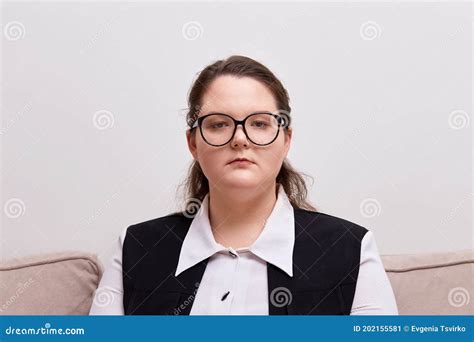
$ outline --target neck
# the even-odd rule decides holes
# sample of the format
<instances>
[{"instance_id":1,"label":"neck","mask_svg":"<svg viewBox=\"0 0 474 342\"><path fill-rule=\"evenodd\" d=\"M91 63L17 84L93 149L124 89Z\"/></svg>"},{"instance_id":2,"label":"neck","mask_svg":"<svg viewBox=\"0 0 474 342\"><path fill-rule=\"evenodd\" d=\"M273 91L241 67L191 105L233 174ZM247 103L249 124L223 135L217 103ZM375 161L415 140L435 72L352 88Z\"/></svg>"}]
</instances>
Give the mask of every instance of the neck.
<instances>
[{"instance_id":1,"label":"neck","mask_svg":"<svg viewBox=\"0 0 474 342\"><path fill-rule=\"evenodd\" d=\"M267 219L270 215L277 200L277 191L276 182L265 187L259 187L255 189L226 189L210 186L209 195L209 218L215 240L219 243L226 247L231 247L235 249L244 247L248 247L257 239L264 227Z\"/></svg>"}]
</instances>

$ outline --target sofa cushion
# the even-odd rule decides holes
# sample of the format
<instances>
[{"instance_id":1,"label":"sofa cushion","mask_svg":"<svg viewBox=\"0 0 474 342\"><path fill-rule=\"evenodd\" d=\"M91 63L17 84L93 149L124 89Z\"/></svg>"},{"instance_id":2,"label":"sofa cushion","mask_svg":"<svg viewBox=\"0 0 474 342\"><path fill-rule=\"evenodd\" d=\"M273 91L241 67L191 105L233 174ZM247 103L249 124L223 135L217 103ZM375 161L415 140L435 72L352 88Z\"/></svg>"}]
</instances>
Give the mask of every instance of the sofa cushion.
<instances>
[{"instance_id":1,"label":"sofa cushion","mask_svg":"<svg viewBox=\"0 0 474 342\"><path fill-rule=\"evenodd\" d=\"M382 255L381 258L395 294L400 315L472 315L474 311L473 294L474 254L472 249L454 252L419 254L387 255Z\"/></svg>"},{"instance_id":2,"label":"sofa cushion","mask_svg":"<svg viewBox=\"0 0 474 342\"><path fill-rule=\"evenodd\" d=\"M103 269L96 255L82 252L60 252L62 253L43 254L0 262L0 315L88 315L94 292L98 286ZM470 315L474 314L473 294L474 250L455 252L419 254L381 255L382 260L396 297L400 315Z\"/></svg>"},{"instance_id":3,"label":"sofa cushion","mask_svg":"<svg viewBox=\"0 0 474 342\"><path fill-rule=\"evenodd\" d=\"M95 255L82 252L62 252L58 253L43 254L0 262L0 315L87 315L92 303L93 294L99 283L103 270L100 263Z\"/></svg>"}]
</instances>

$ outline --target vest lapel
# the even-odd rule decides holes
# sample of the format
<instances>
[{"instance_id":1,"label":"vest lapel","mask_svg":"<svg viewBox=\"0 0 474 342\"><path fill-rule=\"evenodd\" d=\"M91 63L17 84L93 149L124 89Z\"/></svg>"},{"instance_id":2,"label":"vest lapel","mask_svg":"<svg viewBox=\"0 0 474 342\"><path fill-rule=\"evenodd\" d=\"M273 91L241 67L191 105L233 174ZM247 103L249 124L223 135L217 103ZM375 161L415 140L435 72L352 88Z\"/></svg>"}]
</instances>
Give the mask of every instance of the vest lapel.
<instances>
[{"instance_id":1,"label":"vest lapel","mask_svg":"<svg viewBox=\"0 0 474 342\"><path fill-rule=\"evenodd\" d=\"M290 277L285 272L281 270L277 267L270 263L267 263L268 291L269 315L288 315L288 306L291 302L291 298Z\"/></svg>"},{"instance_id":2,"label":"vest lapel","mask_svg":"<svg viewBox=\"0 0 474 342\"><path fill-rule=\"evenodd\" d=\"M292 301L293 288L290 276L280 269L271 263L267 263L268 295L269 315L289 315L288 307ZM179 315L189 315L191 311L197 291L207 265L209 257L180 274L177 278L184 287L181 292L179 302L175 313ZM301 224L300 219L300 212L294 208L295 222L295 234L297 234L298 224ZM295 244L293 259L297 249Z\"/></svg>"},{"instance_id":3,"label":"vest lapel","mask_svg":"<svg viewBox=\"0 0 474 342\"><path fill-rule=\"evenodd\" d=\"M290 286L291 277L277 267L270 263L267 263L268 291L269 315L288 315L288 306L291 302L292 298L291 297L292 290ZM177 278L183 287L177 307L175 311L176 315L189 315L191 311L199 285L204 273L209 257L189 269L181 273Z\"/></svg>"},{"instance_id":4,"label":"vest lapel","mask_svg":"<svg viewBox=\"0 0 474 342\"><path fill-rule=\"evenodd\" d=\"M174 314L181 315L189 315L200 283L202 279L209 258L207 258L190 268L182 272L176 279L178 280L182 287L180 298Z\"/></svg>"}]
</instances>

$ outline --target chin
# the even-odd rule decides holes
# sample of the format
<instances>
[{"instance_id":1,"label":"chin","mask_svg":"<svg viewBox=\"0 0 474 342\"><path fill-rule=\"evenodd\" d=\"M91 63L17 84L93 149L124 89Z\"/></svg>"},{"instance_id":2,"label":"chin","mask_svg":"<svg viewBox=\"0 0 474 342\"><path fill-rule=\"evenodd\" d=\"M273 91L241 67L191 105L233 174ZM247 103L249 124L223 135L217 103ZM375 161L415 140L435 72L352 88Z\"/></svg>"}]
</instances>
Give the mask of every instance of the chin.
<instances>
[{"instance_id":1,"label":"chin","mask_svg":"<svg viewBox=\"0 0 474 342\"><path fill-rule=\"evenodd\" d=\"M236 176L238 175L230 175L220 180L219 185L222 185L223 187L230 188L242 189L245 188L254 188L259 185L259 180L254 177L250 177L242 175Z\"/></svg>"}]
</instances>

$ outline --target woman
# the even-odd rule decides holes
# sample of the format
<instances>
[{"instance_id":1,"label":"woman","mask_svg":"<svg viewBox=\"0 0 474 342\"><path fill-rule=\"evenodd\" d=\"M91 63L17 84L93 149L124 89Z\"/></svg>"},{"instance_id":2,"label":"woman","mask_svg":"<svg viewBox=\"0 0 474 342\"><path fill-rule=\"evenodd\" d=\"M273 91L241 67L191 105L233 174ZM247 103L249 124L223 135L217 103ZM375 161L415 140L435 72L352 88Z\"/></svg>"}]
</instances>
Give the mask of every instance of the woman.
<instances>
[{"instance_id":1,"label":"woman","mask_svg":"<svg viewBox=\"0 0 474 342\"><path fill-rule=\"evenodd\" d=\"M189 127L186 134L189 149L194 159L185 185L188 196L186 210L130 226L122 232L112 262L105 271L95 295L90 314L261 315L327 315L398 314L394 295L381 261L373 235L370 231L349 221L318 212L306 199L307 191L303 177L292 168L286 159L290 146L292 134L289 98L286 89L270 70L255 60L242 56L232 56L207 66L195 81L189 95L187 120Z\"/></svg>"}]
</instances>

